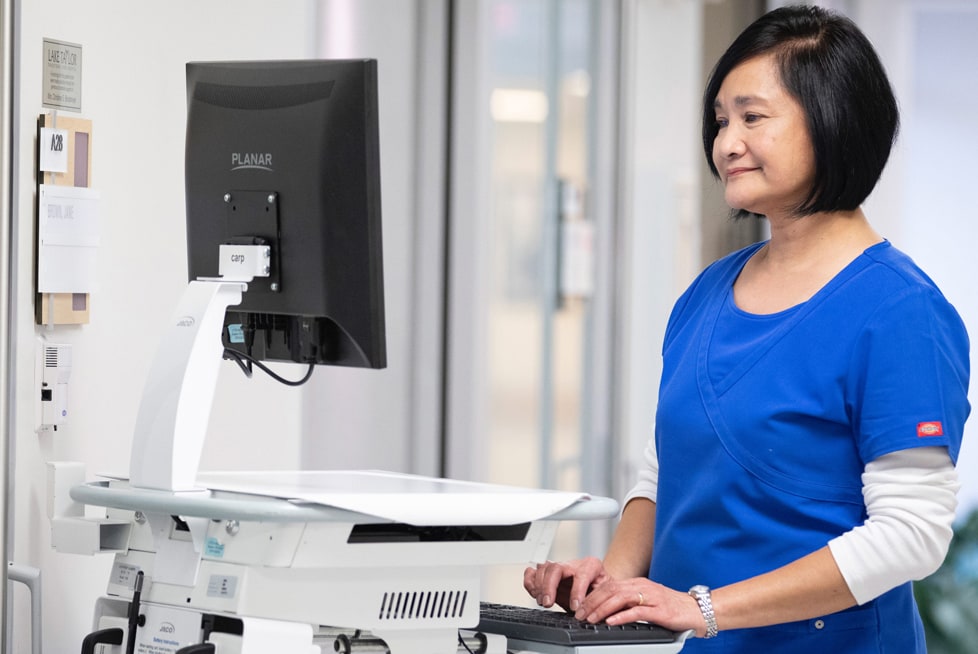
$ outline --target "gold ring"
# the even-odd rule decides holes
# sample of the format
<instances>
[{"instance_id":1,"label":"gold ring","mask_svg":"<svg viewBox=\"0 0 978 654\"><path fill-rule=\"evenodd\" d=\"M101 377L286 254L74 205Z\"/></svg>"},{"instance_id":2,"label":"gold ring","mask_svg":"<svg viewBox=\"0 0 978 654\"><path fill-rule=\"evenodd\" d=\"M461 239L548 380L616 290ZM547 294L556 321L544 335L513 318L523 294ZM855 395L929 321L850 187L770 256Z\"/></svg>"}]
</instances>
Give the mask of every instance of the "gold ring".
<instances>
[{"instance_id":1,"label":"gold ring","mask_svg":"<svg viewBox=\"0 0 978 654\"><path fill-rule=\"evenodd\" d=\"M642 593L638 591L638 605L640 606L644 604L644 597Z\"/></svg>"}]
</instances>

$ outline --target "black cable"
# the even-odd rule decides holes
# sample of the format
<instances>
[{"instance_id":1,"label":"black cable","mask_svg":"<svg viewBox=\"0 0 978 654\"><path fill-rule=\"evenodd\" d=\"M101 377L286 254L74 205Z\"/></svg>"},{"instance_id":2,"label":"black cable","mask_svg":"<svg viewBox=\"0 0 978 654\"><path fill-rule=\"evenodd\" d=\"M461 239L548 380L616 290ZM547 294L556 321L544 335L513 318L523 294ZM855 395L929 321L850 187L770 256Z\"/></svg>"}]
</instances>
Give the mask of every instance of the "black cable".
<instances>
[{"instance_id":1,"label":"black cable","mask_svg":"<svg viewBox=\"0 0 978 654\"><path fill-rule=\"evenodd\" d=\"M121 645L123 642L123 629L116 627L96 631L86 635L82 642L81 654L94 654L95 646L105 644L112 645Z\"/></svg>"},{"instance_id":2,"label":"black cable","mask_svg":"<svg viewBox=\"0 0 978 654\"><path fill-rule=\"evenodd\" d=\"M310 379L315 368L315 364L311 363L305 375L300 380L289 380L284 378L273 371L260 361L245 354L225 347L224 356L236 362L245 372L246 376L251 376L251 366L255 366L277 381L285 385L294 387L303 385Z\"/></svg>"},{"instance_id":3,"label":"black cable","mask_svg":"<svg viewBox=\"0 0 978 654\"><path fill-rule=\"evenodd\" d=\"M235 362L246 376L250 379L253 375L253 371L250 362L245 362L237 351L225 348L224 353L224 358L229 359Z\"/></svg>"},{"instance_id":4,"label":"black cable","mask_svg":"<svg viewBox=\"0 0 978 654\"><path fill-rule=\"evenodd\" d=\"M131 602L129 606L127 642L125 649L125 654L135 654L136 634L139 624L139 616L141 595L144 579L144 573L141 569L137 574L134 583L134 587Z\"/></svg>"}]
</instances>

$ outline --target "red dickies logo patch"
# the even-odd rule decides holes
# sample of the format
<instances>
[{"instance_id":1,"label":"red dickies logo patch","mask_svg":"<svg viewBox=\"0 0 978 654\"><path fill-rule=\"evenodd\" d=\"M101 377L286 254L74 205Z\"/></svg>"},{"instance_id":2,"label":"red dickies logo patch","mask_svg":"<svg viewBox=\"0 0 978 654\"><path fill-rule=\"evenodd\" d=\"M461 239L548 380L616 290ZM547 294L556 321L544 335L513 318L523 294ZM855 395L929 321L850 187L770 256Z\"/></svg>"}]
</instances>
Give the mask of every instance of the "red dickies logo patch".
<instances>
[{"instance_id":1,"label":"red dickies logo patch","mask_svg":"<svg viewBox=\"0 0 978 654\"><path fill-rule=\"evenodd\" d=\"M941 421L931 421L929 422L922 422L917 424L917 436L922 438L929 437L943 436L943 429Z\"/></svg>"}]
</instances>

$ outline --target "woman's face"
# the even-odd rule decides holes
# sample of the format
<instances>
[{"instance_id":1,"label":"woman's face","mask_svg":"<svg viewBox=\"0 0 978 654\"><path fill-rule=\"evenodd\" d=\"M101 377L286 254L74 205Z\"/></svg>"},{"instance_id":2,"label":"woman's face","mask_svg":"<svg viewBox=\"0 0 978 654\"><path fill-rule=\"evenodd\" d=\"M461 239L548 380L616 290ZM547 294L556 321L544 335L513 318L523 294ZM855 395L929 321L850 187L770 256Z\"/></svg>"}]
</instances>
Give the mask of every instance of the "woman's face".
<instances>
[{"instance_id":1,"label":"woman's face","mask_svg":"<svg viewBox=\"0 0 978 654\"><path fill-rule=\"evenodd\" d=\"M800 104L782 87L773 55L765 55L747 60L732 69L723 81L715 101L715 115L719 130L713 144L713 160L725 188L725 200L733 209L743 209L770 217L789 213L805 200L812 186L815 170L813 148L808 132L805 114Z\"/></svg>"}]
</instances>

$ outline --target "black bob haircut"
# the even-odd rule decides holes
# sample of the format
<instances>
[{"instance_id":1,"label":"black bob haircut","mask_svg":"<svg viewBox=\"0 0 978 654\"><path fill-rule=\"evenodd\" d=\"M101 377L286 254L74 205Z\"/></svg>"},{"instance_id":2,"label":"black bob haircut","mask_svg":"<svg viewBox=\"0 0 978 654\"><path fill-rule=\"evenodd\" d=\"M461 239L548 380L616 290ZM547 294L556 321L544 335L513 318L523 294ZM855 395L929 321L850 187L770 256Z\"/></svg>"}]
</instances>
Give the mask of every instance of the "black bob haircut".
<instances>
[{"instance_id":1,"label":"black bob haircut","mask_svg":"<svg viewBox=\"0 0 978 654\"><path fill-rule=\"evenodd\" d=\"M713 144L718 132L714 104L724 79L739 64L756 57L771 54L776 58L783 87L803 108L814 149L815 178L809 195L794 211L799 216L858 208L877 184L888 158L899 127L899 110L883 65L869 40L851 20L837 13L815 6L785 6L763 15L741 33L717 62L710 76L703 97L702 138L707 161L714 176L720 178L712 157ZM748 210L733 211L736 218L752 215Z\"/></svg>"}]
</instances>

